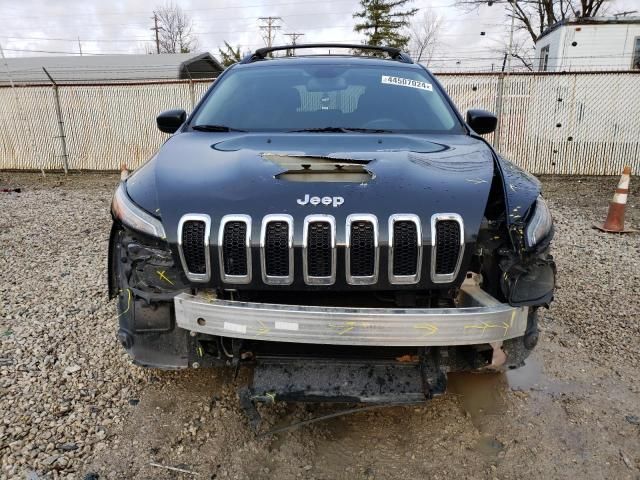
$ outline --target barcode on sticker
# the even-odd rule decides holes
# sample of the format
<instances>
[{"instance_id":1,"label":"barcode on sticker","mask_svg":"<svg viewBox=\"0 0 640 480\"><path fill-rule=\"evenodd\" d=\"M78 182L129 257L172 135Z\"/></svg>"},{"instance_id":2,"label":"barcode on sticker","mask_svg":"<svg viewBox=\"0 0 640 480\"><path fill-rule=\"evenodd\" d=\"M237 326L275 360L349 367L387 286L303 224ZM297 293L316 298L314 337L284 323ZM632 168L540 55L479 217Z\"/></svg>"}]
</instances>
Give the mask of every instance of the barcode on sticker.
<instances>
[{"instance_id":1,"label":"barcode on sticker","mask_svg":"<svg viewBox=\"0 0 640 480\"><path fill-rule=\"evenodd\" d=\"M423 81L400 77L391 76L387 76L383 75L381 82L383 84L387 84L420 89L428 91L433 91L432 84Z\"/></svg>"},{"instance_id":2,"label":"barcode on sticker","mask_svg":"<svg viewBox=\"0 0 640 480\"><path fill-rule=\"evenodd\" d=\"M246 325L242 325L229 322L224 322L223 328L226 330L232 331L237 333L246 334L247 329Z\"/></svg>"},{"instance_id":3,"label":"barcode on sticker","mask_svg":"<svg viewBox=\"0 0 640 480\"><path fill-rule=\"evenodd\" d=\"M284 330L296 331L300 328L299 327L298 323L288 322L276 321L275 324L275 329Z\"/></svg>"}]
</instances>

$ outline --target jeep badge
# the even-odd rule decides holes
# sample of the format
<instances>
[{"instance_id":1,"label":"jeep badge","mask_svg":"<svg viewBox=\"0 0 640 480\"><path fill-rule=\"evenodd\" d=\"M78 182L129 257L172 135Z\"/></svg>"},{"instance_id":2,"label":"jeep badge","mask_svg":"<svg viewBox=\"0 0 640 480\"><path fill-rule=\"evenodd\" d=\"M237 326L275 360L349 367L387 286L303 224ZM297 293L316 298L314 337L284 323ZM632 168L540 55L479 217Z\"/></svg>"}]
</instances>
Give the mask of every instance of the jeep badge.
<instances>
[{"instance_id":1,"label":"jeep badge","mask_svg":"<svg viewBox=\"0 0 640 480\"><path fill-rule=\"evenodd\" d=\"M306 194L303 199L297 199L297 203L304 206L310 204L316 206L321 203L326 206L331 205L334 207L338 207L344 203L344 198L340 196L335 196L331 197L327 196L321 197L316 196L310 197L310 195Z\"/></svg>"}]
</instances>

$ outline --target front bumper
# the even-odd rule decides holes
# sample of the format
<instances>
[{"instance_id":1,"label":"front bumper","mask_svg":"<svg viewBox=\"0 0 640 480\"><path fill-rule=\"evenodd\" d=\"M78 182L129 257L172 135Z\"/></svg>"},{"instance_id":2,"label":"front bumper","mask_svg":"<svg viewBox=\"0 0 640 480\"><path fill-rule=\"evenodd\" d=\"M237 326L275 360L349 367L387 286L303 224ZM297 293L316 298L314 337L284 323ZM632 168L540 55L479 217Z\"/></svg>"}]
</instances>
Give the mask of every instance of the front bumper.
<instances>
[{"instance_id":1,"label":"front bumper","mask_svg":"<svg viewBox=\"0 0 640 480\"><path fill-rule=\"evenodd\" d=\"M221 300L205 294L193 295L183 293L175 297L175 316L177 326L188 331L216 336L265 341L313 344L373 346L446 346L486 344L523 336L527 328L528 307L515 307L501 303L481 289L477 284L468 281L462 286L457 308L386 309L378 308L354 308L284 305Z\"/></svg>"}]
</instances>

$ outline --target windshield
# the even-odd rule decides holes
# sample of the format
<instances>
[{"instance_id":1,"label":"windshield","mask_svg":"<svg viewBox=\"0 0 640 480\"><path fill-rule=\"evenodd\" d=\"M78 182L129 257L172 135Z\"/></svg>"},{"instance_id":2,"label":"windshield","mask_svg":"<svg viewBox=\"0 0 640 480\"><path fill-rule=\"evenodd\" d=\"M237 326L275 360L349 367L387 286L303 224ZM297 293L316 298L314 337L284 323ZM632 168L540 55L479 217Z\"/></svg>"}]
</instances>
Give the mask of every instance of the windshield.
<instances>
[{"instance_id":1,"label":"windshield","mask_svg":"<svg viewBox=\"0 0 640 480\"><path fill-rule=\"evenodd\" d=\"M239 68L229 71L214 88L191 123L192 127L204 126L248 131L338 131L352 129L359 131L383 131L413 133L462 133L463 128L439 89L424 70L398 67L393 61L387 65L379 66L314 64L310 65L268 66L262 65L258 68Z\"/></svg>"}]
</instances>

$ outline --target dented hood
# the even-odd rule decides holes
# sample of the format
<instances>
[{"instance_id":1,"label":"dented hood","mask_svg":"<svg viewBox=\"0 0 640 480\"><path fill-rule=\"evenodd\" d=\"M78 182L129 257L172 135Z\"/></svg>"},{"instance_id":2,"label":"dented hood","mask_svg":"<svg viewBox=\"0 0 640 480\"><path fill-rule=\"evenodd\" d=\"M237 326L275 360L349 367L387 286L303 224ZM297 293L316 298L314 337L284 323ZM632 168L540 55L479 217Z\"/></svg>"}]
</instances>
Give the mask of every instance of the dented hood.
<instances>
[{"instance_id":1,"label":"dented hood","mask_svg":"<svg viewBox=\"0 0 640 480\"><path fill-rule=\"evenodd\" d=\"M162 219L169 241L175 244L179 219L186 213L207 213L215 223L226 214L249 214L257 224L265 214L284 213L292 215L297 223L310 214L329 214L335 216L340 240L346 216L353 213L374 213L380 220L381 238L386 238L386 218L395 213L416 213L426 227L434 213L458 213L464 218L466 244L474 243L481 223L494 172L493 152L483 141L464 135L399 135L303 133L287 134L213 134L190 132L171 137L155 157L130 177L127 183L128 193L136 203ZM423 235L424 244L430 244L430 231L425 227Z\"/></svg>"}]
</instances>

